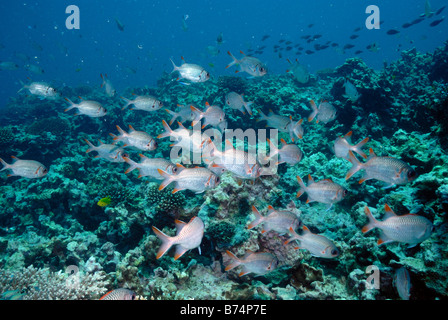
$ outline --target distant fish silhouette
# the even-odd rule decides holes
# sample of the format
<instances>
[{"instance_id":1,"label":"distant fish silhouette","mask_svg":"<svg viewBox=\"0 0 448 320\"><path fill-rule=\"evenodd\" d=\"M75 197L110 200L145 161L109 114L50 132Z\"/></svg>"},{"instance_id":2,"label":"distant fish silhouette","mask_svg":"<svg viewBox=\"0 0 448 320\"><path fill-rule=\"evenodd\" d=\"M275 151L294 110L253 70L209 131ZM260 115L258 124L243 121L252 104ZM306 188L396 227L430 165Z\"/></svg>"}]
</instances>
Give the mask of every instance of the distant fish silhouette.
<instances>
[{"instance_id":1,"label":"distant fish silhouette","mask_svg":"<svg viewBox=\"0 0 448 320\"><path fill-rule=\"evenodd\" d=\"M444 6L439 9L437 11L435 14L435 15L439 15L445 8L445 6Z\"/></svg>"},{"instance_id":2,"label":"distant fish silhouette","mask_svg":"<svg viewBox=\"0 0 448 320\"><path fill-rule=\"evenodd\" d=\"M400 31L393 29L391 29L387 31L388 36L389 35L392 35L400 33Z\"/></svg>"},{"instance_id":3,"label":"distant fish silhouette","mask_svg":"<svg viewBox=\"0 0 448 320\"><path fill-rule=\"evenodd\" d=\"M438 25L439 24L444 21L444 18L436 20L435 19L432 23L431 22L429 26L434 27Z\"/></svg>"}]
</instances>

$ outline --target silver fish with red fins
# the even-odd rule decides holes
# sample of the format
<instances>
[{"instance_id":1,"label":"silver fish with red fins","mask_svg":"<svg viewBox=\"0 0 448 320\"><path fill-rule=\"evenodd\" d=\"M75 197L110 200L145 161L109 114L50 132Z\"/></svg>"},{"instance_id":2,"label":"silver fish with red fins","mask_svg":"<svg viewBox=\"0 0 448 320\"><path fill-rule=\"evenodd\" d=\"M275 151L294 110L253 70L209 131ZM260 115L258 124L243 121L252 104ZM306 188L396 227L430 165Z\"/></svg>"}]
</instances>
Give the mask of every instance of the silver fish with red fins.
<instances>
[{"instance_id":1,"label":"silver fish with red fins","mask_svg":"<svg viewBox=\"0 0 448 320\"><path fill-rule=\"evenodd\" d=\"M335 152L336 157L343 158L347 160L349 160L349 151L355 152L365 159L367 158L367 155L360 149L369 141L368 137L364 139L358 143L354 145L352 145L351 138L353 132L351 131L345 135L341 137L339 137L334 141L333 148L332 147L334 154Z\"/></svg>"},{"instance_id":2,"label":"silver fish with red fins","mask_svg":"<svg viewBox=\"0 0 448 320\"><path fill-rule=\"evenodd\" d=\"M265 160L271 159L273 156L278 155L279 157L277 164L286 163L290 165L294 165L300 162L303 156L303 152L301 150L297 145L293 144L287 144L285 140L281 139L282 144L281 148L276 147L271 141L270 139L267 139L270 147L270 151L269 155Z\"/></svg>"},{"instance_id":3,"label":"silver fish with red fins","mask_svg":"<svg viewBox=\"0 0 448 320\"><path fill-rule=\"evenodd\" d=\"M144 154L140 154L141 160L139 163L135 162L128 157L123 155L123 159L129 166L125 173L126 174L138 168L139 173L138 178L146 177L148 176L154 179L159 180L164 180L163 176L158 172L158 168L169 174L174 174L177 172L177 168L175 164L166 159L162 158L149 158L143 155Z\"/></svg>"},{"instance_id":4,"label":"silver fish with red fins","mask_svg":"<svg viewBox=\"0 0 448 320\"><path fill-rule=\"evenodd\" d=\"M0 158L0 161L3 167L0 171L7 170L11 170L13 174L8 174L8 177L17 176L28 178L40 178L44 176L48 173L48 169L41 163L37 161L33 160L22 160L12 155L13 163L9 164L4 161L4 160Z\"/></svg>"},{"instance_id":5,"label":"silver fish with red fins","mask_svg":"<svg viewBox=\"0 0 448 320\"><path fill-rule=\"evenodd\" d=\"M173 194L179 191L187 189L197 193L201 193L209 189L216 187L220 182L220 177L208 169L203 167L186 168L180 164L176 164L178 169L176 174L170 174L160 169L156 169L165 180L159 185L159 190L162 190L171 183L174 182L175 183L175 187L172 192Z\"/></svg>"},{"instance_id":6,"label":"silver fish with red fins","mask_svg":"<svg viewBox=\"0 0 448 320\"><path fill-rule=\"evenodd\" d=\"M295 122L292 120L292 116L286 117L288 116L277 115L270 109L268 115L264 114L261 110L259 110L260 116L256 121L267 121L266 127L272 127L277 129L281 132L288 132L292 141L294 142L295 137L302 139L303 135L303 129L302 125L303 119L298 120L300 121Z\"/></svg>"},{"instance_id":7,"label":"silver fish with red fins","mask_svg":"<svg viewBox=\"0 0 448 320\"><path fill-rule=\"evenodd\" d=\"M251 115L252 115L252 110L250 106L254 103L252 101L247 103L244 99L243 95L241 95L237 93L232 91L232 92L227 93L225 97L225 101L226 105L233 109L238 110L243 113L244 116L246 111Z\"/></svg>"},{"instance_id":8,"label":"silver fish with red fins","mask_svg":"<svg viewBox=\"0 0 448 320\"><path fill-rule=\"evenodd\" d=\"M116 91L112 83L108 78L107 74L106 73L103 77L103 74L100 74L101 77L103 81L101 85L101 88L104 88L105 92L108 97L113 97L116 93Z\"/></svg>"},{"instance_id":9,"label":"silver fish with red fins","mask_svg":"<svg viewBox=\"0 0 448 320\"><path fill-rule=\"evenodd\" d=\"M349 160L352 164L352 168L348 172L345 178L347 180L357 172L362 169L366 170L363 176L359 181L360 184L365 181L371 179L376 179L384 182L387 184L382 188L387 188L411 182L417 178L417 174L415 170L402 160L395 158L386 156L378 157L370 147L370 154L365 163L361 163L355 156L352 151L349 151Z\"/></svg>"},{"instance_id":10,"label":"silver fish with red fins","mask_svg":"<svg viewBox=\"0 0 448 320\"><path fill-rule=\"evenodd\" d=\"M124 97L120 97L127 103L122 107L122 110L126 109L128 106L132 105L135 107L130 109L133 110L141 110L151 112L158 110L164 105L163 102L154 97L150 95L146 95L142 96L137 96L135 99L131 100Z\"/></svg>"},{"instance_id":11,"label":"silver fish with red fins","mask_svg":"<svg viewBox=\"0 0 448 320\"><path fill-rule=\"evenodd\" d=\"M184 58L182 56L183 64L180 66L176 66L174 62L170 59L173 65L173 72L177 71L179 74L179 78L178 76L177 80L184 79L189 80L189 81L198 83L200 82L204 82L210 79L210 73L203 68L203 67L196 64L194 64L186 63Z\"/></svg>"},{"instance_id":12,"label":"silver fish with red fins","mask_svg":"<svg viewBox=\"0 0 448 320\"><path fill-rule=\"evenodd\" d=\"M315 202L313 201L329 204L328 210L330 209L334 203L341 201L348 193L347 189L329 179L322 180L315 182L311 176L312 175L308 175L308 186L305 185L301 178L298 175L297 178L300 188L296 196L299 197L304 193L306 193L308 197L306 203Z\"/></svg>"},{"instance_id":13,"label":"silver fish with red fins","mask_svg":"<svg viewBox=\"0 0 448 320\"><path fill-rule=\"evenodd\" d=\"M314 118L316 118L316 123L323 122L323 123L327 123L335 119L337 115L337 111L335 107L326 101L321 102L318 108L316 105L314 101L310 99L310 104L312 108L312 113L308 116L308 120L309 122L313 121Z\"/></svg>"},{"instance_id":14,"label":"silver fish with red fins","mask_svg":"<svg viewBox=\"0 0 448 320\"><path fill-rule=\"evenodd\" d=\"M190 106L191 110L196 114L197 114L196 119L192 122L192 126L193 126L202 119L204 119L203 126L202 124L202 129L209 125L213 127L218 127L221 123L225 121L225 114L223 110L223 109L218 106L214 105L210 105L207 101L206 104L206 111L202 112L193 106Z\"/></svg>"},{"instance_id":15,"label":"silver fish with red fins","mask_svg":"<svg viewBox=\"0 0 448 320\"><path fill-rule=\"evenodd\" d=\"M94 158L102 158L108 161L113 162L124 162L123 156L124 158L124 156L128 157L127 153L125 152L123 148L113 144L106 144L99 140L99 145L97 146L93 145L89 140L85 139L83 140L88 144L89 148L85 152L88 153L96 150L97 154Z\"/></svg>"},{"instance_id":16,"label":"silver fish with red fins","mask_svg":"<svg viewBox=\"0 0 448 320\"><path fill-rule=\"evenodd\" d=\"M362 228L362 232L365 233L375 228L382 230L377 244L380 245L396 241L409 244L409 247L413 247L429 238L433 229L432 223L425 217L413 214L407 214L399 216L395 214L393 210L385 203L385 210L386 214L384 219L380 221L374 218L370 210L366 205L365 209L365 213L369 220L369 223Z\"/></svg>"},{"instance_id":17,"label":"silver fish with red fins","mask_svg":"<svg viewBox=\"0 0 448 320\"><path fill-rule=\"evenodd\" d=\"M78 108L78 112L74 114L77 115L86 115L93 118L102 117L106 115L107 113L105 108L98 102L90 100L84 100L80 97L78 97L82 100L80 104L76 104L66 97L65 99L69 104L70 102L70 106L64 110L66 112L74 108Z\"/></svg>"},{"instance_id":18,"label":"silver fish with red fins","mask_svg":"<svg viewBox=\"0 0 448 320\"><path fill-rule=\"evenodd\" d=\"M300 245L294 249L304 249L309 251L313 256L330 259L337 257L339 255L339 251L332 241L324 236L317 234L312 233L306 226L302 226L302 235L297 234L293 228L289 229L291 236L285 243L285 245L295 240L300 241Z\"/></svg>"},{"instance_id":19,"label":"silver fish with red fins","mask_svg":"<svg viewBox=\"0 0 448 320\"><path fill-rule=\"evenodd\" d=\"M257 58L245 55L241 50L240 52L244 56L239 60L236 58L228 51L227 53L232 57L233 61L226 66L226 69L236 64L240 66L240 70L235 71L236 73L241 72L245 72L254 77L259 77L264 76L267 72L267 70L264 64L258 59Z\"/></svg>"},{"instance_id":20,"label":"silver fish with red fins","mask_svg":"<svg viewBox=\"0 0 448 320\"><path fill-rule=\"evenodd\" d=\"M261 224L262 228L261 234L272 230L273 230L281 234L286 234L289 232L289 228L297 229L301 223L300 219L294 213L290 211L282 210L276 211L270 204L268 207L268 213L266 216L262 216L259 212L255 206L252 206L252 211L256 218L249 224L248 229L251 229Z\"/></svg>"},{"instance_id":21,"label":"silver fish with red fins","mask_svg":"<svg viewBox=\"0 0 448 320\"><path fill-rule=\"evenodd\" d=\"M147 133L143 131L136 131L130 124L129 127L130 131L126 132L117 125L116 128L121 135L117 136L111 133L109 134L112 136L115 143L120 142L120 141L124 143L123 147L130 146L142 151L152 151L156 149L158 145L156 140L151 136Z\"/></svg>"},{"instance_id":22,"label":"silver fish with red fins","mask_svg":"<svg viewBox=\"0 0 448 320\"><path fill-rule=\"evenodd\" d=\"M135 292L131 290L124 288L117 288L119 289L115 289L108 292L99 299L100 300L136 300L137 296Z\"/></svg>"},{"instance_id":23,"label":"silver fish with red fins","mask_svg":"<svg viewBox=\"0 0 448 320\"><path fill-rule=\"evenodd\" d=\"M162 241L162 245L160 247L156 256L156 259L160 259L172 246L176 245L174 259L176 260L178 259L189 250L196 248L198 248L200 254L201 253L200 248L204 232L204 224L202 220L198 217L194 217L187 223L183 222L179 220L175 220L175 223L177 230L176 236L172 237L165 234L153 225L152 229L156 236Z\"/></svg>"},{"instance_id":24,"label":"silver fish with red fins","mask_svg":"<svg viewBox=\"0 0 448 320\"><path fill-rule=\"evenodd\" d=\"M232 262L225 267L225 271L228 271L236 267L241 265L243 267L241 272L239 274L240 277L247 274L251 273L255 273L257 275L263 275L276 269L278 264L278 260L273 254L266 252L256 253L249 250L241 259L234 254L228 250L225 251Z\"/></svg>"}]
</instances>

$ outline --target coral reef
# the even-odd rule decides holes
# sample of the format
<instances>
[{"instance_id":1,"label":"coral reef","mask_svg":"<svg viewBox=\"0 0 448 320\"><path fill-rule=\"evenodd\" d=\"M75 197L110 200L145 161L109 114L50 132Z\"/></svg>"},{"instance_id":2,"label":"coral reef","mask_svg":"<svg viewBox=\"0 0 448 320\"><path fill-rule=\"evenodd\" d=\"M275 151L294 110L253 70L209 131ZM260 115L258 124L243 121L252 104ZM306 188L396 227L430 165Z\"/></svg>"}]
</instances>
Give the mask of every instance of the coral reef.
<instances>
[{"instance_id":1,"label":"coral reef","mask_svg":"<svg viewBox=\"0 0 448 320\"><path fill-rule=\"evenodd\" d=\"M107 103L107 119L71 117L64 113L61 101L46 101L23 95L11 98L3 112L0 130L1 157L9 160L9 155L39 160L50 168L48 174L41 179L29 180L0 173L0 293L2 297L16 297L24 299L97 299L107 291L116 288L128 288L145 298L157 300L190 299L270 299L275 300L328 299L400 299L393 282L395 270L403 266L409 271L412 284L410 299L447 299L448 248L447 244L448 176L448 117L446 111L448 105L447 74L448 49L446 45L434 52L422 54L414 49L403 51L400 59L384 66L383 70L373 70L359 58L349 59L335 69L322 71L305 85L300 84L289 75L273 74L248 80L239 76L221 76L203 83L182 85L169 73L162 74L156 87L126 88L122 96L150 94L161 100L166 108L175 110L177 104L196 104L201 110L206 101L224 107L229 128L266 129L256 121L260 110L304 121L304 138L294 141L304 153L302 160L294 166L280 164L274 173L242 181L226 171L220 175L219 186L199 194L186 190L172 194L172 187L158 191L160 182L136 178L134 174L125 174L126 163L110 162L85 153L87 146L83 139L107 141L117 125L125 127L129 124L155 137L163 131L161 122L171 117L163 110L149 113L139 110L121 110L124 102L117 97L107 97L103 91L89 86L60 88L61 95L71 98L78 96ZM354 142L369 137L364 152L371 148L377 155L397 158L409 164L419 175L413 182L386 189L374 179L359 183L359 177L344 179L351 166L349 161L336 157L332 149L334 140L351 130ZM295 213L312 232L331 239L340 252L338 258L326 259L314 256L297 242L285 243L291 235L247 227L254 218L251 207L255 206L264 214L269 206ZM414 248L400 242L377 246L378 231L362 234L362 227L368 222L363 209L368 206L376 218L382 221L386 202L400 215L410 213L422 215L433 223L434 228L430 237ZM153 234L151 227L156 226L171 236L175 236L174 219L186 221L198 215L205 223L204 235L199 250L191 250L175 261L172 251L156 260L161 241ZM348 190L346 197L331 207L319 202L306 203L307 196L296 197L299 187L297 176L304 178L310 175L317 181L331 179ZM275 255L279 262L277 268L263 275L249 274L240 277L238 268L224 271L229 262L226 249L241 257L248 252L265 252ZM337 119L328 123L305 121L311 112L310 101L328 100L337 110ZM244 93L248 100L254 101L254 116L244 115L224 106L224 96L230 91ZM158 149L145 153L149 157L170 157L171 141L160 139ZM72 274L65 272L70 265L78 268L79 282L74 290L65 290ZM345 98L345 80L352 82L361 95L356 101ZM377 288L371 288L367 278L372 265L381 275ZM98 200L110 196L111 202L104 206L98 205ZM131 158L138 157L139 151L125 147ZM291 141L288 132L279 132L279 138Z\"/></svg>"}]
</instances>

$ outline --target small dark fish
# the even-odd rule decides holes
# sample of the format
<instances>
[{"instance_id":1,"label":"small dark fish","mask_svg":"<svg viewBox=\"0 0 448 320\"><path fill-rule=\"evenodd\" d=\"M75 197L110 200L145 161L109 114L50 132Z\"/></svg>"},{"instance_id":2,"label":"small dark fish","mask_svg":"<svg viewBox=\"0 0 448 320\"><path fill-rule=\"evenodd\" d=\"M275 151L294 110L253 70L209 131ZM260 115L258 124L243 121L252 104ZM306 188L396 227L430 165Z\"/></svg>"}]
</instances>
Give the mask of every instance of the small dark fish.
<instances>
[{"instance_id":1,"label":"small dark fish","mask_svg":"<svg viewBox=\"0 0 448 320\"><path fill-rule=\"evenodd\" d=\"M287 46L286 49L286 51L288 51L292 50L293 47L289 46Z\"/></svg>"},{"instance_id":2,"label":"small dark fish","mask_svg":"<svg viewBox=\"0 0 448 320\"><path fill-rule=\"evenodd\" d=\"M314 52L315 51L307 50L304 52L307 54L313 54Z\"/></svg>"},{"instance_id":3,"label":"small dark fish","mask_svg":"<svg viewBox=\"0 0 448 320\"><path fill-rule=\"evenodd\" d=\"M310 38L312 36L310 35L304 35L306 36L301 36L301 39L305 39L306 40Z\"/></svg>"},{"instance_id":4,"label":"small dark fish","mask_svg":"<svg viewBox=\"0 0 448 320\"><path fill-rule=\"evenodd\" d=\"M313 24L309 24L308 27L309 28L313 27L315 25Z\"/></svg>"},{"instance_id":5,"label":"small dark fish","mask_svg":"<svg viewBox=\"0 0 448 320\"><path fill-rule=\"evenodd\" d=\"M358 50L354 53L357 55L362 53L364 51L360 50Z\"/></svg>"},{"instance_id":6,"label":"small dark fish","mask_svg":"<svg viewBox=\"0 0 448 320\"><path fill-rule=\"evenodd\" d=\"M425 19L423 18L418 18L414 20L410 23L413 25L417 24L423 21Z\"/></svg>"},{"instance_id":7,"label":"small dark fish","mask_svg":"<svg viewBox=\"0 0 448 320\"><path fill-rule=\"evenodd\" d=\"M404 28L408 28L412 26L412 24L410 23L405 23L401 26Z\"/></svg>"},{"instance_id":8,"label":"small dark fish","mask_svg":"<svg viewBox=\"0 0 448 320\"><path fill-rule=\"evenodd\" d=\"M285 42L285 39L281 39L277 42L281 43Z\"/></svg>"},{"instance_id":9,"label":"small dark fish","mask_svg":"<svg viewBox=\"0 0 448 320\"><path fill-rule=\"evenodd\" d=\"M264 35L261 40L262 41L263 41L269 38L271 36L269 35Z\"/></svg>"},{"instance_id":10,"label":"small dark fish","mask_svg":"<svg viewBox=\"0 0 448 320\"><path fill-rule=\"evenodd\" d=\"M351 34L350 39L353 39L351 40L358 38L360 36L355 34L353 35L352 36Z\"/></svg>"},{"instance_id":11,"label":"small dark fish","mask_svg":"<svg viewBox=\"0 0 448 320\"><path fill-rule=\"evenodd\" d=\"M434 27L438 25L439 24L444 21L444 18L438 20L434 20L432 23L431 22L429 26Z\"/></svg>"},{"instance_id":12,"label":"small dark fish","mask_svg":"<svg viewBox=\"0 0 448 320\"><path fill-rule=\"evenodd\" d=\"M309 39L305 42L310 43L315 39Z\"/></svg>"},{"instance_id":13,"label":"small dark fish","mask_svg":"<svg viewBox=\"0 0 448 320\"><path fill-rule=\"evenodd\" d=\"M392 35L400 33L400 31L393 29L391 29L387 31L388 36L389 35Z\"/></svg>"},{"instance_id":14,"label":"small dark fish","mask_svg":"<svg viewBox=\"0 0 448 320\"><path fill-rule=\"evenodd\" d=\"M318 34L317 34L313 36L313 39L318 39L322 37L322 35Z\"/></svg>"},{"instance_id":15,"label":"small dark fish","mask_svg":"<svg viewBox=\"0 0 448 320\"><path fill-rule=\"evenodd\" d=\"M222 44L224 42L223 39L223 33L221 32L217 37L216 41L218 45Z\"/></svg>"},{"instance_id":16,"label":"small dark fish","mask_svg":"<svg viewBox=\"0 0 448 320\"><path fill-rule=\"evenodd\" d=\"M443 8L438 9L436 13L435 14L435 15L439 15L445 8L445 6L441 7Z\"/></svg>"},{"instance_id":17,"label":"small dark fish","mask_svg":"<svg viewBox=\"0 0 448 320\"><path fill-rule=\"evenodd\" d=\"M342 48L345 49L350 49L354 47L355 46L351 44L347 44Z\"/></svg>"},{"instance_id":18,"label":"small dark fish","mask_svg":"<svg viewBox=\"0 0 448 320\"><path fill-rule=\"evenodd\" d=\"M120 31L124 31L124 26L116 17L115 20L117 26Z\"/></svg>"},{"instance_id":19,"label":"small dark fish","mask_svg":"<svg viewBox=\"0 0 448 320\"><path fill-rule=\"evenodd\" d=\"M361 27L356 27L358 28L355 28L353 32L359 32L361 29Z\"/></svg>"}]
</instances>

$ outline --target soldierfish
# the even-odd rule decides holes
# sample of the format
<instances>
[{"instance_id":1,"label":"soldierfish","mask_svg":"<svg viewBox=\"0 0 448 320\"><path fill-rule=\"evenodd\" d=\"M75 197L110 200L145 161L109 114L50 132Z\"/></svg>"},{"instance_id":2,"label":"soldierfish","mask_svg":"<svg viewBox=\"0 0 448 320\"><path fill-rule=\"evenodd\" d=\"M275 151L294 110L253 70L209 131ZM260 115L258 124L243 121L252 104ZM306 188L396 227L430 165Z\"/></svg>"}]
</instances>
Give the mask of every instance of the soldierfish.
<instances>
[{"instance_id":1,"label":"soldierfish","mask_svg":"<svg viewBox=\"0 0 448 320\"><path fill-rule=\"evenodd\" d=\"M138 96L133 100L128 99L124 97L120 97L127 103L123 106L122 110L126 109L129 105L134 105L134 108L131 108L131 110L141 110L150 112L158 110L163 106L163 102L162 102L156 98L150 95L145 95L143 96Z\"/></svg>"},{"instance_id":2,"label":"soldierfish","mask_svg":"<svg viewBox=\"0 0 448 320\"><path fill-rule=\"evenodd\" d=\"M301 244L294 249L303 249L307 250L314 256L324 258L334 258L339 255L339 251L333 242L324 236L317 234L312 233L306 226L302 226L302 235L297 234L293 228L289 229L291 236L285 243L285 245L297 239Z\"/></svg>"},{"instance_id":3,"label":"soldierfish","mask_svg":"<svg viewBox=\"0 0 448 320\"><path fill-rule=\"evenodd\" d=\"M192 191L196 193L201 193L209 189L216 187L220 182L220 177L218 176L208 169L204 167L200 167L186 168L180 164L176 164L178 169L176 174L170 174L160 169L156 169L165 180L159 185L159 190L162 190L171 183L174 182L175 183L175 187L171 193L175 193L181 190L187 189Z\"/></svg>"},{"instance_id":4,"label":"soldierfish","mask_svg":"<svg viewBox=\"0 0 448 320\"><path fill-rule=\"evenodd\" d=\"M11 169L12 173L7 175L9 177L14 176L18 176L28 178L40 178L44 176L48 173L48 169L41 163L37 161L33 160L22 160L12 155L13 163L7 164L4 160L0 158L0 161L3 167L0 171Z\"/></svg>"},{"instance_id":5,"label":"soldierfish","mask_svg":"<svg viewBox=\"0 0 448 320\"><path fill-rule=\"evenodd\" d=\"M226 147L224 151L219 151L213 142L209 141L208 145L210 149L210 156L212 161L214 161L215 165L223 168L229 171L239 179L250 179L252 180L258 178L262 172L262 168L255 156L251 153L239 149L235 149L232 143L228 139L225 142Z\"/></svg>"},{"instance_id":6,"label":"soldierfish","mask_svg":"<svg viewBox=\"0 0 448 320\"><path fill-rule=\"evenodd\" d=\"M368 137L364 139L357 144L356 145L352 145L351 138L352 134L352 130L345 135L337 138L334 142L333 146L333 150L337 158L338 157L343 158L347 160L349 160L349 151L352 151L357 153L364 158L367 158L367 155L360 149L369 141Z\"/></svg>"},{"instance_id":7,"label":"soldierfish","mask_svg":"<svg viewBox=\"0 0 448 320\"><path fill-rule=\"evenodd\" d=\"M233 261L225 267L225 271L228 271L240 265L244 267L239 274L240 277L247 274L252 273L259 275L263 275L276 269L278 262L277 258L273 254L266 252L256 253L249 250L241 259L234 254L228 250L226 250L227 255Z\"/></svg>"},{"instance_id":8,"label":"soldierfish","mask_svg":"<svg viewBox=\"0 0 448 320\"><path fill-rule=\"evenodd\" d=\"M74 108L78 108L78 113L75 113L75 115L86 115L93 118L100 117L102 117L106 115L106 109L98 102L90 100L84 100L83 101L81 97L79 97L82 101L78 104L73 103L72 101L67 98L64 99L71 104L70 105L70 106L64 110L66 112Z\"/></svg>"},{"instance_id":9,"label":"soldierfish","mask_svg":"<svg viewBox=\"0 0 448 320\"><path fill-rule=\"evenodd\" d=\"M124 156L128 157L127 153L125 153L124 149L116 145L112 144L104 144L100 139L99 142L100 143L98 146L94 146L91 142L86 139L83 140L88 144L89 148L86 151L86 153L93 152L91 151L96 151L98 154L94 157L97 158L102 158L108 161L113 162L124 162L123 156L124 158Z\"/></svg>"},{"instance_id":10,"label":"soldierfish","mask_svg":"<svg viewBox=\"0 0 448 320\"><path fill-rule=\"evenodd\" d=\"M379 241L376 243L379 245L395 241L409 244L409 247L413 247L430 237L433 227L432 223L425 217L413 214L407 214L399 216L395 214L393 210L385 203L385 216L382 221L376 220L367 206L365 208L365 213L369 220L369 223L362 228L362 232L365 233L375 228L381 229Z\"/></svg>"},{"instance_id":11,"label":"soldierfish","mask_svg":"<svg viewBox=\"0 0 448 320\"><path fill-rule=\"evenodd\" d=\"M100 300L135 300L136 298L136 294L134 291L124 288L117 288L119 289L115 289L108 292L99 299Z\"/></svg>"},{"instance_id":12,"label":"soldierfish","mask_svg":"<svg viewBox=\"0 0 448 320\"><path fill-rule=\"evenodd\" d=\"M271 158L276 155L280 156L276 164L286 163L290 165L294 165L300 162L302 158L303 153L299 147L295 144L287 144L285 140L281 139L282 144L281 148L276 147L271 141L270 139L267 139L270 147L270 152L268 157L266 157L266 160Z\"/></svg>"},{"instance_id":13,"label":"soldierfish","mask_svg":"<svg viewBox=\"0 0 448 320\"><path fill-rule=\"evenodd\" d=\"M291 140L294 142L294 138L295 136L302 140L303 134L303 129L301 125L304 119L300 119L297 123L292 120L292 116L287 117L287 116L278 115L274 114L270 108L268 116L266 115L259 109L260 118L255 121L267 121L266 127L272 127L277 129L281 132L289 132Z\"/></svg>"},{"instance_id":14,"label":"soldierfish","mask_svg":"<svg viewBox=\"0 0 448 320\"><path fill-rule=\"evenodd\" d=\"M194 121L192 122L192 126L193 126L202 119L204 119L204 121L202 125L202 129L209 125L213 127L218 127L220 123L224 122L225 120L225 114L221 107L214 105L210 105L207 101L206 103L206 111L202 112L193 106L190 106L191 110L196 114L198 115Z\"/></svg>"},{"instance_id":15,"label":"soldierfish","mask_svg":"<svg viewBox=\"0 0 448 320\"><path fill-rule=\"evenodd\" d=\"M129 164L129 168L124 172L127 174L137 168L139 172L138 178L144 177L148 176L157 180L164 180L163 176L158 172L158 168L169 174L174 174L177 172L177 168L175 164L166 159L162 158L149 158L143 155L144 154L139 154L141 159L139 163L135 162L128 157L123 156L124 161Z\"/></svg>"},{"instance_id":16,"label":"soldierfish","mask_svg":"<svg viewBox=\"0 0 448 320\"><path fill-rule=\"evenodd\" d=\"M308 175L308 186L305 185L301 178L298 175L297 178L300 188L296 196L299 197L304 193L306 193L308 197L306 203L309 203L315 201L317 202L329 204L328 210L330 209L334 203L340 202L347 194L348 192L345 188L329 179L322 180L315 182L311 176L312 175Z\"/></svg>"},{"instance_id":17,"label":"soldierfish","mask_svg":"<svg viewBox=\"0 0 448 320\"><path fill-rule=\"evenodd\" d=\"M23 85L23 86L18 92L22 91L22 90L26 89L30 92L29 93L38 97L41 99L48 99L53 100L59 97L59 95L56 89L52 87L48 84L44 82L33 82L28 85Z\"/></svg>"},{"instance_id":18,"label":"soldierfish","mask_svg":"<svg viewBox=\"0 0 448 320\"><path fill-rule=\"evenodd\" d=\"M156 149L158 145L156 140L151 136L147 133L143 131L136 131L130 124L129 127L130 131L126 132L117 125L116 128L121 135L117 136L111 133L109 134L112 136L115 143L120 142L120 141L124 143L123 147L131 146L139 150L146 151L152 151Z\"/></svg>"},{"instance_id":19,"label":"soldierfish","mask_svg":"<svg viewBox=\"0 0 448 320\"><path fill-rule=\"evenodd\" d=\"M244 115L245 114L245 110L251 115L252 115L252 111L250 106L254 103L252 102L246 102L244 99L243 95L241 95L237 93L232 91L232 92L227 93L225 97L225 102L230 108L241 111Z\"/></svg>"},{"instance_id":20,"label":"soldierfish","mask_svg":"<svg viewBox=\"0 0 448 320\"><path fill-rule=\"evenodd\" d=\"M152 229L156 236L163 242L157 253L156 259L160 259L173 245L176 245L174 259L176 260L180 258L184 253L191 249L198 248L200 254L200 244L201 244L204 232L204 224L202 220L198 217L194 217L187 223L183 222L179 220L175 220L175 223L177 230L176 236L172 237L165 234L153 225Z\"/></svg>"},{"instance_id":21,"label":"soldierfish","mask_svg":"<svg viewBox=\"0 0 448 320\"><path fill-rule=\"evenodd\" d=\"M262 216L259 212L255 206L252 206L252 211L256 218L249 224L248 229L251 229L259 225L262 225L262 233L269 232L267 231L273 230L281 234L289 233L289 229L291 226L294 230L300 226L301 222L297 215L290 211L282 210L276 211L270 204L268 207L268 213L266 216Z\"/></svg>"},{"instance_id":22,"label":"soldierfish","mask_svg":"<svg viewBox=\"0 0 448 320\"><path fill-rule=\"evenodd\" d=\"M192 121L197 120L198 117L197 117L195 113L191 110L190 105L182 105L178 104L179 109L177 113L171 110L165 109L165 111L169 113L172 117L169 123L169 125L173 125L171 124L178 118L180 118L180 122L182 123L186 121Z\"/></svg>"},{"instance_id":23,"label":"soldierfish","mask_svg":"<svg viewBox=\"0 0 448 320\"><path fill-rule=\"evenodd\" d=\"M318 108L316 105L314 101L310 99L310 104L313 110L312 112L308 117L308 121L311 122L315 117L316 119L316 123L320 122L327 123L335 119L337 114L335 107L326 101L321 102Z\"/></svg>"},{"instance_id":24,"label":"soldierfish","mask_svg":"<svg viewBox=\"0 0 448 320\"><path fill-rule=\"evenodd\" d=\"M365 163L360 163L351 150L349 153L349 160L352 164L352 168L348 172L345 178L347 181L353 174L362 169L366 170L363 176L359 181L359 184L370 179L375 179L388 183L382 188L389 188L401 184L405 184L414 180L417 178L417 174L415 170L403 161L399 159L387 156L379 157L373 152L372 148L369 149L370 154Z\"/></svg>"},{"instance_id":25,"label":"soldierfish","mask_svg":"<svg viewBox=\"0 0 448 320\"><path fill-rule=\"evenodd\" d=\"M240 60L236 59L229 51L227 53L232 57L233 61L225 67L228 68L236 64L240 66L240 70L235 71L236 73L239 72L245 72L252 76L257 77L263 76L267 73L267 69L266 68L259 59L255 58L256 57L246 56L241 50L240 53L244 55Z\"/></svg>"},{"instance_id":26,"label":"soldierfish","mask_svg":"<svg viewBox=\"0 0 448 320\"><path fill-rule=\"evenodd\" d=\"M204 82L210 79L210 73L208 72L202 67L196 64L194 64L186 63L183 57L182 56L182 60L185 62L180 66L176 66L174 62L170 59L173 65L173 70L172 72L178 71L180 76L176 79L178 80L183 79L189 80L189 81L198 83L200 82Z\"/></svg>"},{"instance_id":27,"label":"soldierfish","mask_svg":"<svg viewBox=\"0 0 448 320\"><path fill-rule=\"evenodd\" d=\"M101 77L103 81L101 85L101 88L104 88L105 92L108 97L112 97L115 95L116 91L111 81L108 78L106 73L103 77L103 74L100 74Z\"/></svg>"}]
</instances>

